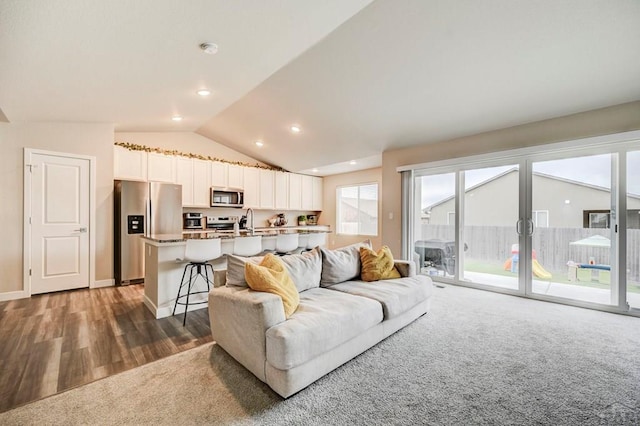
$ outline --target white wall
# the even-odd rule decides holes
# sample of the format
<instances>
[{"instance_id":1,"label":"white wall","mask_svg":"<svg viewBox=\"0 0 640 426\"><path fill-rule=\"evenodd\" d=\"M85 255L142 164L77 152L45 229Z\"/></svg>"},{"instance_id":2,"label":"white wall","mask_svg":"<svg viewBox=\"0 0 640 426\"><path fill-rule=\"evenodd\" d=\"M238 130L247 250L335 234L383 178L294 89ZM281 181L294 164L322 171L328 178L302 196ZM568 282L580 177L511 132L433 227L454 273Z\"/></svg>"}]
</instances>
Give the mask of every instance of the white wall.
<instances>
[{"instance_id":1,"label":"white wall","mask_svg":"<svg viewBox=\"0 0 640 426\"><path fill-rule=\"evenodd\" d=\"M112 279L113 263L112 227L113 221L113 126L109 124L46 123L18 124L1 123L0 128L0 178L2 182L0 186L0 223L2 227L3 242L0 246L0 294L23 290L23 181L24 165L23 156L24 148L29 148L92 156L96 157L96 223L93 229L96 239L96 281Z\"/></svg>"},{"instance_id":2,"label":"white wall","mask_svg":"<svg viewBox=\"0 0 640 426\"><path fill-rule=\"evenodd\" d=\"M416 164L531 146L535 146L601 135L611 134L640 129L640 101L629 103L567 116L542 121L431 144L384 152L382 170L382 241L390 247L394 253L401 251L401 176L395 169L400 166Z\"/></svg>"}]
</instances>

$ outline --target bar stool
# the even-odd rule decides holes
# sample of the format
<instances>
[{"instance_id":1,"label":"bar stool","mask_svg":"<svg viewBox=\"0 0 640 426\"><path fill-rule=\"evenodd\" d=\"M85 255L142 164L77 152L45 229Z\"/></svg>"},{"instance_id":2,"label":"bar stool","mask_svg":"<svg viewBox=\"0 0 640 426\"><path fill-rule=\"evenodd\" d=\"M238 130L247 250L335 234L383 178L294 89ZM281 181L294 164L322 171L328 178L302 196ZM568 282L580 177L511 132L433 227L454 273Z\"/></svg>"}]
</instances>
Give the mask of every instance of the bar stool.
<instances>
[{"instance_id":1,"label":"bar stool","mask_svg":"<svg viewBox=\"0 0 640 426\"><path fill-rule=\"evenodd\" d=\"M208 300L193 302L189 302L190 296L195 294L208 293L213 285L214 270L212 265L207 262L221 257L221 240L217 238L215 239L188 239L186 242L185 255L183 260L188 262L185 266L175 302L172 315L175 315L176 309L178 304L185 306L183 322L183 326L185 326L187 313L189 305L204 304ZM207 290L192 291L198 277L202 277L205 281L207 285ZM181 295L182 289L186 286L187 288L186 293ZM185 279L188 269L190 274L187 281ZM211 280L209 277L209 269L211 272ZM180 301L186 298L186 301Z\"/></svg>"},{"instance_id":2,"label":"bar stool","mask_svg":"<svg viewBox=\"0 0 640 426\"><path fill-rule=\"evenodd\" d=\"M326 235L325 233L315 232L311 232L308 234L308 238L306 246L306 251L311 250L316 247L319 246L324 246L326 242Z\"/></svg>"},{"instance_id":3,"label":"bar stool","mask_svg":"<svg viewBox=\"0 0 640 426\"><path fill-rule=\"evenodd\" d=\"M276 254L281 256L294 253L298 248L299 242L298 233L291 233L289 234L278 234L276 237L276 245L275 250Z\"/></svg>"},{"instance_id":4,"label":"bar stool","mask_svg":"<svg viewBox=\"0 0 640 426\"><path fill-rule=\"evenodd\" d=\"M250 237L238 237L234 238L233 249L233 254L239 256L245 257L256 256L262 252L262 236L252 236Z\"/></svg>"}]
</instances>

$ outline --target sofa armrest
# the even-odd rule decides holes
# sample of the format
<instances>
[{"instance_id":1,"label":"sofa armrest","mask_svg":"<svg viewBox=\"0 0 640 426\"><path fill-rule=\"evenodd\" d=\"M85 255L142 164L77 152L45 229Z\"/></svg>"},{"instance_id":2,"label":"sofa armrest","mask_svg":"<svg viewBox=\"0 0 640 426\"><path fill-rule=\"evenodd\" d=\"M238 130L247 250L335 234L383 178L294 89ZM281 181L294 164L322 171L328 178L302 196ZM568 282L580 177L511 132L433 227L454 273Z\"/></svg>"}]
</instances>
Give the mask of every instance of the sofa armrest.
<instances>
[{"instance_id":1,"label":"sofa armrest","mask_svg":"<svg viewBox=\"0 0 640 426\"><path fill-rule=\"evenodd\" d=\"M266 330L274 325L285 321L284 307L281 298L275 294L254 291L247 288L235 287L220 287L211 289L209 296L209 311L211 330L213 338L222 348L259 378L265 381L266 341Z\"/></svg>"},{"instance_id":2,"label":"sofa armrest","mask_svg":"<svg viewBox=\"0 0 640 426\"><path fill-rule=\"evenodd\" d=\"M395 260L395 266L398 271L402 277L411 277L416 275L416 264L412 261L399 260Z\"/></svg>"}]
</instances>

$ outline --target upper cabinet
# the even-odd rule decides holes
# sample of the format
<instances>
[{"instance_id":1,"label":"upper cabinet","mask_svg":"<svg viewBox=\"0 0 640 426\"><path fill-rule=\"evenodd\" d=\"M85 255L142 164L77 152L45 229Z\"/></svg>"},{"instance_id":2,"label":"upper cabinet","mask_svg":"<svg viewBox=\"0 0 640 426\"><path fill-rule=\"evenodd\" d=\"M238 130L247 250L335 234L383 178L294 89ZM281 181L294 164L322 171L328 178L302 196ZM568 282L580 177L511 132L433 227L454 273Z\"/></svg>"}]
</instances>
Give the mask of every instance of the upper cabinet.
<instances>
[{"instance_id":1,"label":"upper cabinet","mask_svg":"<svg viewBox=\"0 0 640 426\"><path fill-rule=\"evenodd\" d=\"M148 152L147 175L148 181L152 181L170 183L176 183L176 161L177 157L153 152Z\"/></svg>"},{"instance_id":2,"label":"upper cabinet","mask_svg":"<svg viewBox=\"0 0 640 426\"><path fill-rule=\"evenodd\" d=\"M227 187L237 189L245 189L244 176L244 169L251 169L258 170L251 167L246 168L238 165L228 165L228 174Z\"/></svg>"},{"instance_id":3,"label":"upper cabinet","mask_svg":"<svg viewBox=\"0 0 640 426\"><path fill-rule=\"evenodd\" d=\"M217 162L211 162L211 186L222 188L228 187L228 173L229 166L227 163Z\"/></svg>"},{"instance_id":4,"label":"upper cabinet","mask_svg":"<svg viewBox=\"0 0 640 426\"><path fill-rule=\"evenodd\" d=\"M323 178L319 177L312 177L313 182L312 185L312 210L317 211L321 211L323 208Z\"/></svg>"},{"instance_id":5,"label":"upper cabinet","mask_svg":"<svg viewBox=\"0 0 640 426\"><path fill-rule=\"evenodd\" d=\"M274 185L274 170L259 169L259 207L262 209L272 209L275 207L274 196L275 198Z\"/></svg>"},{"instance_id":6,"label":"upper cabinet","mask_svg":"<svg viewBox=\"0 0 640 426\"><path fill-rule=\"evenodd\" d=\"M114 179L141 181L147 181L147 151L135 151L119 146L114 146Z\"/></svg>"},{"instance_id":7,"label":"upper cabinet","mask_svg":"<svg viewBox=\"0 0 640 426\"><path fill-rule=\"evenodd\" d=\"M306 175L302 175L301 192L301 210L312 210L313 204L313 177Z\"/></svg>"},{"instance_id":8,"label":"upper cabinet","mask_svg":"<svg viewBox=\"0 0 640 426\"><path fill-rule=\"evenodd\" d=\"M193 175L194 179L193 188L194 188L193 205L199 207L210 207L210 198L211 176L212 174L210 169L213 162L196 159L193 159Z\"/></svg>"},{"instance_id":9,"label":"upper cabinet","mask_svg":"<svg viewBox=\"0 0 640 426\"><path fill-rule=\"evenodd\" d=\"M136 151L114 145L114 179L176 183L182 185L183 206L205 208L210 207L210 187L232 188L244 190L244 205L248 208L274 210L320 211L323 203L323 179L318 177L238 165L215 161L200 160L196 158L167 155L154 152Z\"/></svg>"},{"instance_id":10,"label":"upper cabinet","mask_svg":"<svg viewBox=\"0 0 640 426\"><path fill-rule=\"evenodd\" d=\"M249 167L245 167L243 172L244 188L244 207L249 208L260 208L260 194L259 171L257 168Z\"/></svg>"},{"instance_id":11,"label":"upper cabinet","mask_svg":"<svg viewBox=\"0 0 640 426\"><path fill-rule=\"evenodd\" d=\"M205 208L209 206L209 192L211 175L210 168L210 162L197 159L182 157L176 157L176 183L182 185L182 190L183 206L188 207L200 207Z\"/></svg>"},{"instance_id":12,"label":"upper cabinet","mask_svg":"<svg viewBox=\"0 0 640 426\"><path fill-rule=\"evenodd\" d=\"M294 210L302 210L302 201L301 197L302 187L302 175L290 173L289 176L289 209Z\"/></svg>"},{"instance_id":13,"label":"upper cabinet","mask_svg":"<svg viewBox=\"0 0 640 426\"><path fill-rule=\"evenodd\" d=\"M289 179L290 173L275 171L274 174L274 208L279 210L284 209L289 209Z\"/></svg>"}]
</instances>

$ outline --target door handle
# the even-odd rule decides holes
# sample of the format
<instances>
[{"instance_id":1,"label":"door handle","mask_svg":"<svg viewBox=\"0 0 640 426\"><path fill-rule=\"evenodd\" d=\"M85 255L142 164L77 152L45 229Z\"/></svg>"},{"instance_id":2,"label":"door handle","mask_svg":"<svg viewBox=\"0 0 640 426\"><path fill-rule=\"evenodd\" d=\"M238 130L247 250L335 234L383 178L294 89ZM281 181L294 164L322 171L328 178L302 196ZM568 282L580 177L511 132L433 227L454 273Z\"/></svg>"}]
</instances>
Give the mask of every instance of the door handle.
<instances>
[{"instance_id":1,"label":"door handle","mask_svg":"<svg viewBox=\"0 0 640 426\"><path fill-rule=\"evenodd\" d=\"M531 218L527 218L527 234L528 236L532 236L534 234L535 230L535 228L533 220Z\"/></svg>"},{"instance_id":2,"label":"door handle","mask_svg":"<svg viewBox=\"0 0 640 426\"><path fill-rule=\"evenodd\" d=\"M81 233L85 233L87 232L87 228L85 227L81 227L81 228L71 231L74 232Z\"/></svg>"},{"instance_id":3,"label":"door handle","mask_svg":"<svg viewBox=\"0 0 640 426\"><path fill-rule=\"evenodd\" d=\"M516 223L516 231L518 235L522 235L523 229L523 219L519 219Z\"/></svg>"}]
</instances>

